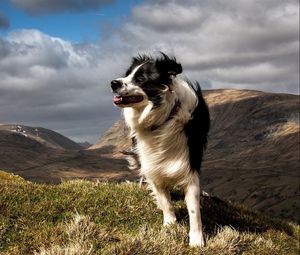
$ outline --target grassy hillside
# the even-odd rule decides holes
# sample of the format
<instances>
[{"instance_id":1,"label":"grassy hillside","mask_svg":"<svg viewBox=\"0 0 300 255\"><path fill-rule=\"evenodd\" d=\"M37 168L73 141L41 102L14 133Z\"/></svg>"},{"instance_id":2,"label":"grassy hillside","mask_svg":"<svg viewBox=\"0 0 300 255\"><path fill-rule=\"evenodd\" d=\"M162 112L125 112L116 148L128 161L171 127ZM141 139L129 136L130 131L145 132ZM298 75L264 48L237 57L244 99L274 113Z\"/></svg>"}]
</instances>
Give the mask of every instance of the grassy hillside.
<instances>
[{"instance_id":1,"label":"grassy hillside","mask_svg":"<svg viewBox=\"0 0 300 255\"><path fill-rule=\"evenodd\" d=\"M144 188L132 183L98 183L86 181L76 181L64 182L59 185L36 184L26 181L20 177L0 171L0 254L83 254L200 254L273 254L299 254L299 237L300 227L294 224L275 220L249 210L242 206L226 203L216 197L202 196L202 214L206 237L206 246L201 249L190 249L187 244L188 218L184 203L180 199L183 195L176 190L173 195L179 224L166 228L162 228L162 215L153 202L148 191Z\"/></svg>"}]
</instances>

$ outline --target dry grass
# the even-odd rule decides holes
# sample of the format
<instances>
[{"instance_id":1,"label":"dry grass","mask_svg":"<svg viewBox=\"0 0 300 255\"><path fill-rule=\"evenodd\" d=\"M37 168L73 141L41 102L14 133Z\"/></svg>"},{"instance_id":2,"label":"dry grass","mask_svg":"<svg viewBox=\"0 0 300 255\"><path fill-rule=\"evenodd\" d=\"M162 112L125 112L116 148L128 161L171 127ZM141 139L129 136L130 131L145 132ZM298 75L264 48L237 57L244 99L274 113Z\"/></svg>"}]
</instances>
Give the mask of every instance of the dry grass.
<instances>
[{"instance_id":1,"label":"dry grass","mask_svg":"<svg viewBox=\"0 0 300 255\"><path fill-rule=\"evenodd\" d=\"M173 254L203 254L207 255L224 254L232 255L239 254L270 254L274 255L291 254L299 254L299 226L295 224L274 220L243 207L224 202L216 198L208 197L202 197L203 213L203 219L206 237L206 246L200 249L188 247L188 222L185 205L180 199L180 194L177 190L174 195L176 210L180 223L166 228L162 227L162 215L156 208L147 190L132 183L115 184L111 183L96 183L85 181L75 181L65 182L59 185L44 185L30 183L17 176L13 176L0 171L0 254L11 255L19 254L52 255L84 255L99 254L107 255L114 254L118 255Z\"/></svg>"},{"instance_id":2,"label":"dry grass","mask_svg":"<svg viewBox=\"0 0 300 255\"><path fill-rule=\"evenodd\" d=\"M300 130L299 123L293 121L289 121L279 127L278 129L273 135L275 138L283 136L285 136L296 133L296 134L298 133L299 135L299 128Z\"/></svg>"},{"instance_id":3,"label":"dry grass","mask_svg":"<svg viewBox=\"0 0 300 255\"><path fill-rule=\"evenodd\" d=\"M65 231L67 238L64 244L60 246L59 245L55 245L48 248L42 247L39 252L34 252L35 255L58 255L56 254L65 255L88 255L93 254L93 246L90 241L93 237L95 233L96 225L92 222L88 216L84 216L77 213L73 215L73 219L65 226Z\"/></svg>"}]
</instances>

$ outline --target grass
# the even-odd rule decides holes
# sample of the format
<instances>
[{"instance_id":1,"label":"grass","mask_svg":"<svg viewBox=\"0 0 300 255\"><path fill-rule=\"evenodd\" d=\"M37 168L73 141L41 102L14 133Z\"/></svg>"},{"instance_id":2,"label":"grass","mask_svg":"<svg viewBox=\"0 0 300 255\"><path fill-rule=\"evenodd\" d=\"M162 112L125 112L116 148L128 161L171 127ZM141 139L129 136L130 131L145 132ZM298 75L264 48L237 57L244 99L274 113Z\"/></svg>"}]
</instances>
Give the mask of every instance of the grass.
<instances>
[{"instance_id":1,"label":"grass","mask_svg":"<svg viewBox=\"0 0 300 255\"><path fill-rule=\"evenodd\" d=\"M57 185L34 184L19 177L0 171L0 254L10 255L21 254L57 255L122 254L120 255L143 254L203 254L207 255L224 254L281 254L299 254L299 239L300 227L295 224L270 218L250 210L243 206L227 203L215 197L202 196L202 215L206 240L206 246L202 248L189 248L188 243L188 215L180 192L176 190L173 194L174 203L179 221L176 225L166 228L162 227L162 214L156 207L147 189L132 183L98 183L80 180L67 182Z\"/></svg>"}]
</instances>

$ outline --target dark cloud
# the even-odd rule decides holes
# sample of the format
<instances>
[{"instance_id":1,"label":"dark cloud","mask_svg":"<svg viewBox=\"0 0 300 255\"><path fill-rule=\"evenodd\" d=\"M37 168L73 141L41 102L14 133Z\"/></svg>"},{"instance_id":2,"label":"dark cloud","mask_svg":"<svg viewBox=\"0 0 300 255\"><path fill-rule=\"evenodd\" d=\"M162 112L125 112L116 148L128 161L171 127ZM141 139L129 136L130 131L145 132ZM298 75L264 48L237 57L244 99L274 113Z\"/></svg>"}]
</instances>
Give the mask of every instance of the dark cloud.
<instances>
[{"instance_id":1,"label":"dark cloud","mask_svg":"<svg viewBox=\"0 0 300 255\"><path fill-rule=\"evenodd\" d=\"M0 12L0 29L5 29L9 28L10 24L8 19L5 15Z\"/></svg>"},{"instance_id":2,"label":"dark cloud","mask_svg":"<svg viewBox=\"0 0 300 255\"><path fill-rule=\"evenodd\" d=\"M225 86L230 87L266 90L270 91L298 93L299 79L298 71L299 65L299 2L294 0L286 1L273 0L261 1L250 0L246 1L225 1L221 0L199 1L194 0L180 1L147 1L133 10L132 20L125 25L120 33L125 42L134 45L139 51L162 50L175 54L182 63L186 73L199 80L210 80L213 87Z\"/></svg>"},{"instance_id":3,"label":"dark cloud","mask_svg":"<svg viewBox=\"0 0 300 255\"><path fill-rule=\"evenodd\" d=\"M115 2L115 0L88 0L90 1L76 0L34 0L27 1L21 0L10 0L15 6L20 8L26 12L30 14L43 14L59 12L66 12L73 11L80 12L89 10L93 10L111 4Z\"/></svg>"}]
</instances>

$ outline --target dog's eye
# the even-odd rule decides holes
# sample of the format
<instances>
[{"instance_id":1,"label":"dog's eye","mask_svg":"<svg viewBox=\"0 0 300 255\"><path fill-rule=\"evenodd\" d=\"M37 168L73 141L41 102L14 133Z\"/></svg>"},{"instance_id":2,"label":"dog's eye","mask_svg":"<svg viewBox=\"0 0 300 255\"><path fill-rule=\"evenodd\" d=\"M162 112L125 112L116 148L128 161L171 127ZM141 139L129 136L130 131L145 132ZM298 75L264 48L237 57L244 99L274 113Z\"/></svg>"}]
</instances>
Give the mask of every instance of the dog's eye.
<instances>
[{"instance_id":1,"label":"dog's eye","mask_svg":"<svg viewBox=\"0 0 300 255\"><path fill-rule=\"evenodd\" d=\"M135 77L135 80L138 82L144 82L146 80L144 76L142 75L138 75L140 76Z\"/></svg>"}]
</instances>

